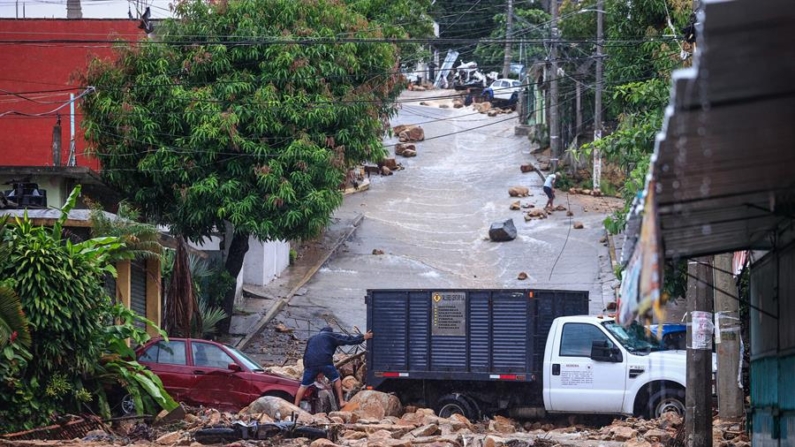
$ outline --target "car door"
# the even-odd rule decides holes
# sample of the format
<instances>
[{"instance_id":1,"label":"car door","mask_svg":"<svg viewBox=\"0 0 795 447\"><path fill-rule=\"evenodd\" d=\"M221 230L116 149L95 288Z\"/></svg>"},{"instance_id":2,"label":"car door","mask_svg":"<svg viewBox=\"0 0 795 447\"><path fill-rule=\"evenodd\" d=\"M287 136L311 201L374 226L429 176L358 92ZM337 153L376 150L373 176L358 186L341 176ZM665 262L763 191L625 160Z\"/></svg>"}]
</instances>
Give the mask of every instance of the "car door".
<instances>
[{"instance_id":1,"label":"car door","mask_svg":"<svg viewBox=\"0 0 795 447\"><path fill-rule=\"evenodd\" d=\"M593 341L606 342L610 348L616 346L600 326L588 323L569 322L564 324L559 338L553 345L552 361L549 363L550 369L544 372L544 379L550 381L550 411L571 412L620 413L623 405L627 372L627 356L622 354L620 362L596 361L590 358Z\"/></svg>"},{"instance_id":2,"label":"car door","mask_svg":"<svg viewBox=\"0 0 795 447\"><path fill-rule=\"evenodd\" d=\"M194 377L187 360L186 342L182 340L172 340L167 342L162 340L147 347L138 357L138 362L158 376L167 392L177 401L185 400L186 392L194 386Z\"/></svg>"},{"instance_id":3,"label":"car door","mask_svg":"<svg viewBox=\"0 0 795 447\"><path fill-rule=\"evenodd\" d=\"M506 81L502 80L498 80L494 89L494 97L501 99L508 99L510 96L510 92L506 88Z\"/></svg>"},{"instance_id":4,"label":"car door","mask_svg":"<svg viewBox=\"0 0 795 447\"><path fill-rule=\"evenodd\" d=\"M252 385L247 378L250 373L243 371L235 371L228 368L231 363L242 367L224 348L217 344L203 341L191 340L191 346L192 370L196 377L196 385L188 392L189 400L196 404L228 410L241 408L249 404L255 398Z\"/></svg>"}]
</instances>

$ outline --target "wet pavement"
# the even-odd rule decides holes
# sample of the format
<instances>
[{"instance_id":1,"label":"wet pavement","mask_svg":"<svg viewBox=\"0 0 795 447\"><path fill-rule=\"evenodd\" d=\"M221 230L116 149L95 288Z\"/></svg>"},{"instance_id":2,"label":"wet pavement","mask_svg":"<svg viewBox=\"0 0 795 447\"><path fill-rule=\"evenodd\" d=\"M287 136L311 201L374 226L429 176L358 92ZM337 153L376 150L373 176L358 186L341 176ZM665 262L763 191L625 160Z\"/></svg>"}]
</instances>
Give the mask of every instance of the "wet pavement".
<instances>
[{"instance_id":1,"label":"wet pavement","mask_svg":"<svg viewBox=\"0 0 795 447\"><path fill-rule=\"evenodd\" d=\"M570 218L564 210L552 213L548 219L525 222L522 211L509 211L510 204L516 201L541 207L546 203L541 175L520 172L519 165L536 162L528 137L515 136L516 113L488 117L468 107L458 109L437 107L450 101L428 100L428 105L418 105L422 98L441 95L437 92L405 92L402 100L416 98L416 102L405 102L391 124L419 124L424 128L426 141L417 143L416 158L397 158L404 168L391 176L371 176L369 190L347 196L326 232L307 252L317 262L324 259L316 253L332 251L343 236L351 234L318 270L307 276L309 259L301 259L271 285L250 292L268 299L250 299L245 302L252 322L262 317L277 300L296 292L263 333L247 342L246 351L256 356L267 352L276 321L295 328L294 336L303 340L331 320L346 330L366 327L364 296L367 289L404 288L531 288L582 290L590 291L590 314L600 313L612 298L615 282L606 244L600 242L605 233L601 222L611 209L619 205L620 200L559 193L556 201L574 213ZM487 238L491 223L512 218L519 234L515 241L496 243ZM508 187L527 186L532 196L521 198L508 197ZM249 333L256 323L237 325L239 333ZM391 150L398 138L384 140ZM584 229L573 229L573 222L583 222ZM527 280L516 279L520 271L527 273ZM385 254L372 254L379 249ZM358 227L350 231L359 219Z\"/></svg>"}]
</instances>

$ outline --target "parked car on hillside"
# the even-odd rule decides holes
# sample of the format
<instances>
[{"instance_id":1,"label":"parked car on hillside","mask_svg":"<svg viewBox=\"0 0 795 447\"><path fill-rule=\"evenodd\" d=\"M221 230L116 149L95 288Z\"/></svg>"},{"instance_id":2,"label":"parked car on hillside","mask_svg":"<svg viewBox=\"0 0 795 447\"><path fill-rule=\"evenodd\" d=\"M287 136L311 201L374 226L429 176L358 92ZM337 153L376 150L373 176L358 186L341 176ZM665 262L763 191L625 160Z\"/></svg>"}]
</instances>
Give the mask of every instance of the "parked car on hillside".
<instances>
[{"instance_id":1,"label":"parked car on hillside","mask_svg":"<svg viewBox=\"0 0 795 447\"><path fill-rule=\"evenodd\" d=\"M521 81L503 78L495 81L487 88L482 93L483 98L487 101L501 100L506 101L511 105L515 104L518 100L519 94L523 87Z\"/></svg>"},{"instance_id":2,"label":"parked car on hillside","mask_svg":"<svg viewBox=\"0 0 795 447\"><path fill-rule=\"evenodd\" d=\"M192 405L201 405L225 411L236 411L248 405L261 396L276 396L292 402L301 382L288 377L266 372L260 365L235 348L208 340L176 338L171 338L167 341L160 339L151 340L137 349L137 358L139 363L154 372L161 380L164 387L176 401ZM135 410L131 399L125 399L122 403L122 412L131 413Z\"/></svg>"}]
</instances>

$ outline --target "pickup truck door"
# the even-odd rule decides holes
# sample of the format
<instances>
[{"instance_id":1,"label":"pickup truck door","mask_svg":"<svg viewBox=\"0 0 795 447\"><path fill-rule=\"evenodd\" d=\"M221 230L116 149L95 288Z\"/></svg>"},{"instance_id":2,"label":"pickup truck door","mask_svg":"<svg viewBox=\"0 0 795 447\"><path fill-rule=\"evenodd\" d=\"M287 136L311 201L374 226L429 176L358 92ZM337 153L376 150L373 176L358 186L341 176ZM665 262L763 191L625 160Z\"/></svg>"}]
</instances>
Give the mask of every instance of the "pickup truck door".
<instances>
[{"instance_id":1,"label":"pickup truck door","mask_svg":"<svg viewBox=\"0 0 795 447\"><path fill-rule=\"evenodd\" d=\"M624 398L627 369L626 354L607 335L601 326L588 323L564 323L561 331L552 346L551 361L546 363L548 369L544 371L544 379L549 381L548 393L550 407L548 411L591 413L621 413ZM612 361L596 361L591 358L591 353L594 342L605 345L608 349L615 347L619 349Z\"/></svg>"}]
</instances>

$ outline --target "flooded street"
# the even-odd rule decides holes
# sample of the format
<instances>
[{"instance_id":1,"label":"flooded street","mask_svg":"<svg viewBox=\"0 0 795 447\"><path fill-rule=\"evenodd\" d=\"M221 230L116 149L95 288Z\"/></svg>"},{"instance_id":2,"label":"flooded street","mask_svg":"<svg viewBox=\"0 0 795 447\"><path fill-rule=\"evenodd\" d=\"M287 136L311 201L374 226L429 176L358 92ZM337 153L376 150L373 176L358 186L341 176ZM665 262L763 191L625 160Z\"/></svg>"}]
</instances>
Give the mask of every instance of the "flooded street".
<instances>
[{"instance_id":1,"label":"flooded street","mask_svg":"<svg viewBox=\"0 0 795 447\"><path fill-rule=\"evenodd\" d=\"M333 314L342 327L366 327L364 297L367 289L400 288L536 288L586 290L590 292L590 313L599 313L612 298L609 282L613 280L606 246L599 242L604 233L601 223L616 199L574 196L558 191L555 205L562 205L574 213L568 218L565 210L552 213L548 219L525 222L522 211L511 211L508 206L515 201L541 208L546 203L541 176L534 172L521 174L519 165L536 162L528 137L514 135L516 113L488 117L468 108L440 108L439 104L451 104L451 100L432 100L452 91L404 92L402 108L391 124L419 124L424 129L426 140L417 144L416 158L397 158L404 168L391 176L371 176L369 190L347 196L343 206L334 214L337 219L352 219L359 214L364 216L354 234L305 286L305 293L291 300L287 313L308 314L321 318ZM513 242L494 243L487 238L490 224L512 218L519 234ZM507 189L513 186L528 186L531 196L522 198L509 197ZM392 153L398 138L384 140ZM573 222L583 222L584 229L572 229ZM516 279L520 271L527 274L527 280ZM373 250L382 250L384 255L375 255ZM420 105L423 95L428 105Z\"/></svg>"}]
</instances>

